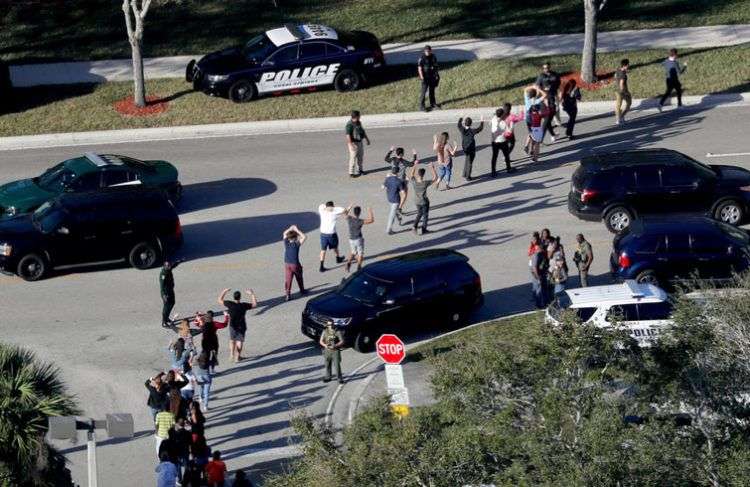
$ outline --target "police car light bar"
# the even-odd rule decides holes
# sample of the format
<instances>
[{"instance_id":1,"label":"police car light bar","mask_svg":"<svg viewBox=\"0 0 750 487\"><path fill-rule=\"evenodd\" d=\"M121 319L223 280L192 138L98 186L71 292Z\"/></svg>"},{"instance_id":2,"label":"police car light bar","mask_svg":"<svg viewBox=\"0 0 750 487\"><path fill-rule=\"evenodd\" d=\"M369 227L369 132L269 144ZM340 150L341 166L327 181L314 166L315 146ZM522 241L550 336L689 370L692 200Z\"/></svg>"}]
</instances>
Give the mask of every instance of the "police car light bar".
<instances>
[{"instance_id":1,"label":"police car light bar","mask_svg":"<svg viewBox=\"0 0 750 487\"><path fill-rule=\"evenodd\" d=\"M636 281L632 280L627 280L623 283L630 292L630 293L633 298L643 297L644 295L643 291L640 288Z\"/></svg>"},{"instance_id":2,"label":"police car light bar","mask_svg":"<svg viewBox=\"0 0 750 487\"><path fill-rule=\"evenodd\" d=\"M301 41L304 37L304 33L300 31L300 30L296 24L290 23L286 23L288 24L284 24L284 26L289 33L296 39Z\"/></svg>"},{"instance_id":3,"label":"police car light bar","mask_svg":"<svg viewBox=\"0 0 750 487\"><path fill-rule=\"evenodd\" d=\"M87 159L96 166L101 167L109 165L110 163L97 154L90 152L86 152L84 155L86 159Z\"/></svg>"}]
</instances>

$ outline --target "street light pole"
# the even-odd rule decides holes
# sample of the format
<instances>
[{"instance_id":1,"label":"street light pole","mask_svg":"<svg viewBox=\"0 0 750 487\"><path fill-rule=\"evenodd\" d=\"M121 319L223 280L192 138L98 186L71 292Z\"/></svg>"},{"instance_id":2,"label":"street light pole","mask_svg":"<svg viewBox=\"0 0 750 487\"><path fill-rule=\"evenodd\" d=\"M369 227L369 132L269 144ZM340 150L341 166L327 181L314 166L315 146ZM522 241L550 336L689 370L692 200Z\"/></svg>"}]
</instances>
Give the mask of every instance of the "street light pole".
<instances>
[{"instance_id":1,"label":"street light pole","mask_svg":"<svg viewBox=\"0 0 750 487\"><path fill-rule=\"evenodd\" d=\"M98 487L98 474L96 454L96 439L94 425L94 421L92 418L91 423L91 428L87 431L88 475L88 487Z\"/></svg>"}]
</instances>

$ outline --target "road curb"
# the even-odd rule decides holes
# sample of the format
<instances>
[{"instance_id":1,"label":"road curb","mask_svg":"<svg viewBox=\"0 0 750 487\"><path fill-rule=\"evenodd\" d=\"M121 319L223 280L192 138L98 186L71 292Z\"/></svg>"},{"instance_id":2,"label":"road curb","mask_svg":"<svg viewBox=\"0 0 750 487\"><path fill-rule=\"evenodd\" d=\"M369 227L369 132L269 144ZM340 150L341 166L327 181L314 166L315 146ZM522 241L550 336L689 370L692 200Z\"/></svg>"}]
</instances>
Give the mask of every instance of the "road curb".
<instances>
[{"instance_id":1,"label":"road curb","mask_svg":"<svg viewBox=\"0 0 750 487\"><path fill-rule=\"evenodd\" d=\"M69 147L85 145L105 145L138 142L263 135L310 132L343 131L348 116L215 124L168 127L46 134L0 138L0 151ZM453 123L461 116L470 116L477 120L482 116L489 120L496 107L482 107L461 109L437 110L430 112L411 112L364 115L363 120L367 128L386 128ZM702 109L729 106L750 106L750 93L720 94L682 97L685 108ZM614 101L597 101L579 103L579 115L591 115L613 113ZM633 100L632 110L643 112L656 112L658 107L656 98ZM665 110L675 109L667 106Z\"/></svg>"},{"instance_id":2,"label":"road curb","mask_svg":"<svg viewBox=\"0 0 750 487\"><path fill-rule=\"evenodd\" d=\"M334 410L339 397L344 388L359 372L377 362L378 368L383 369L378 361L380 360L376 355L359 366L346 375L344 384L338 385L328 404L324 418L325 425L330 428L333 424L350 425L359 407L360 401L378 373L382 373L382 370L375 370L359 387L354 397L349 399L349 407L346 414L339 416L340 421L334 421ZM532 310L503 316L483 321L424 340L407 345L406 350L407 354L416 347L430 343L439 339L445 338L464 331L491 323L506 320L539 312L539 310Z\"/></svg>"}]
</instances>

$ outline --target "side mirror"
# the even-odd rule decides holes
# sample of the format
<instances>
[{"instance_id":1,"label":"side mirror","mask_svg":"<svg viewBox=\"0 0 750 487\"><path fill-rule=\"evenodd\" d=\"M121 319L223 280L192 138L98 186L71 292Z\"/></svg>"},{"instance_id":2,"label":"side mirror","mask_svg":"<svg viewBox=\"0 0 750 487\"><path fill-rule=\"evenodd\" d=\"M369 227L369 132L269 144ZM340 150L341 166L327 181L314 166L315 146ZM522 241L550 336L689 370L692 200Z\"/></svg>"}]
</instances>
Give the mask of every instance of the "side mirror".
<instances>
[{"instance_id":1,"label":"side mirror","mask_svg":"<svg viewBox=\"0 0 750 487\"><path fill-rule=\"evenodd\" d=\"M727 248L727 255L732 255L735 253L735 249L733 245L729 245Z\"/></svg>"},{"instance_id":2,"label":"side mirror","mask_svg":"<svg viewBox=\"0 0 750 487\"><path fill-rule=\"evenodd\" d=\"M69 229L67 228L68 227L62 226L57 229L57 233L64 235L69 235L70 233Z\"/></svg>"}]
</instances>

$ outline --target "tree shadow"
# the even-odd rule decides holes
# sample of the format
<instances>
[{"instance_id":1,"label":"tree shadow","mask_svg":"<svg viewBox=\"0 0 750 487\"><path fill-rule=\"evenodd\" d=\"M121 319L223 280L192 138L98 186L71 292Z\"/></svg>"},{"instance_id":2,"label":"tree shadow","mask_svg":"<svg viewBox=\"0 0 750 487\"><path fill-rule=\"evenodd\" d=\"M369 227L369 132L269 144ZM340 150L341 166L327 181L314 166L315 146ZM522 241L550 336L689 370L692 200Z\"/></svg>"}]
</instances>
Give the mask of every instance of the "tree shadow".
<instances>
[{"instance_id":1,"label":"tree shadow","mask_svg":"<svg viewBox=\"0 0 750 487\"><path fill-rule=\"evenodd\" d=\"M36 108L58 102L91 94L95 91L99 83L81 83L61 86L52 86L14 87L7 98L4 110L0 110L0 113L19 113Z\"/></svg>"},{"instance_id":2,"label":"tree shadow","mask_svg":"<svg viewBox=\"0 0 750 487\"><path fill-rule=\"evenodd\" d=\"M176 257L192 260L240 252L272 243L281 241L282 232L292 223L296 224L303 232L309 231L317 227L319 220L317 213L309 212L289 213L257 216L202 222L182 226L185 241L184 245L176 253Z\"/></svg>"},{"instance_id":3,"label":"tree shadow","mask_svg":"<svg viewBox=\"0 0 750 487\"><path fill-rule=\"evenodd\" d=\"M260 178L229 178L220 180L188 184L183 187L183 196L178 205L178 211L183 214L201 210L223 206L269 195L277 190L276 184L269 180Z\"/></svg>"}]
</instances>

